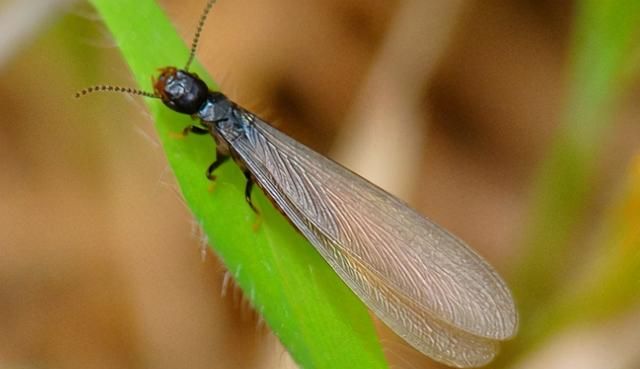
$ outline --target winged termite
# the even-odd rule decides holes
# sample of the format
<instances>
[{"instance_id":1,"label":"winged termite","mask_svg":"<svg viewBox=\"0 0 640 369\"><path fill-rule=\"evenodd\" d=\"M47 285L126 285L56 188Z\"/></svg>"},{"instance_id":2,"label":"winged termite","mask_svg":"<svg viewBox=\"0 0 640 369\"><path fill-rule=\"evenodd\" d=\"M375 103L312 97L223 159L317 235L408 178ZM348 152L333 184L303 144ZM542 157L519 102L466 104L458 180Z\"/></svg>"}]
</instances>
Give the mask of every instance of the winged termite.
<instances>
[{"instance_id":1,"label":"winged termite","mask_svg":"<svg viewBox=\"0 0 640 369\"><path fill-rule=\"evenodd\" d=\"M212 134L217 144L216 159L207 170L207 177L213 180L215 170L231 158L241 167L246 177L245 197L250 207L256 211L251 201L252 184L256 183L273 203L310 242L349 287L382 321L419 351L445 364L462 367L480 366L489 362L498 352L498 342L514 335L517 328L517 314L510 291L492 267L462 241L378 187L354 173L278 131L254 114L237 105L220 92L210 91L205 83L188 69L194 57L201 31L214 0L209 0L200 19L187 64L183 69L172 67L162 68L159 77L154 82L154 94L113 86L111 89L159 98L169 109L198 118L201 124L188 126L183 133ZM108 90L111 86L99 86L91 90L82 90L79 95L98 90Z\"/></svg>"}]
</instances>

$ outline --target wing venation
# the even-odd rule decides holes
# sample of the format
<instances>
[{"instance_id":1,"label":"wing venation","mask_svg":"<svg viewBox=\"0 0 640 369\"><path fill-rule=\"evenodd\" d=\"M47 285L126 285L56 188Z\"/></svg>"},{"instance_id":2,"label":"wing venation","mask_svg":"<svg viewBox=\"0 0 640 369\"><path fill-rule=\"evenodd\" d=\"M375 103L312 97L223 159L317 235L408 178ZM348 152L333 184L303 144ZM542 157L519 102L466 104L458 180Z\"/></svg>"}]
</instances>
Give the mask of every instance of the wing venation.
<instances>
[{"instance_id":1,"label":"wing venation","mask_svg":"<svg viewBox=\"0 0 640 369\"><path fill-rule=\"evenodd\" d=\"M504 282L482 258L461 241L376 186L271 127L254 116L246 115L249 126L245 134L231 143L232 148L254 176L256 181L295 225L311 242L347 284L383 321L421 351L441 361L454 365L470 366L490 360L497 352L497 341L514 335L517 324L517 316L511 295Z\"/></svg>"}]
</instances>

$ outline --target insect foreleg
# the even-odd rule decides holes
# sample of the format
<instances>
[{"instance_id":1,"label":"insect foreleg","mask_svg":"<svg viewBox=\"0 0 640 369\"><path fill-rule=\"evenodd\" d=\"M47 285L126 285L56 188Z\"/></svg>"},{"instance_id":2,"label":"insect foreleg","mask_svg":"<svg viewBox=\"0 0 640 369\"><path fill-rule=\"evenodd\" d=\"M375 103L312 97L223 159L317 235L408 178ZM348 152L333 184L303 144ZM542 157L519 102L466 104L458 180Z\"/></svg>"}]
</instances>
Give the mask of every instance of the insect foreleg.
<instances>
[{"instance_id":1,"label":"insect foreleg","mask_svg":"<svg viewBox=\"0 0 640 369\"><path fill-rule=\"evenodd\" d=\"M190 132L191 133L199 135L203 135L210 134L209 130L206 129L198 126L193 125L189 125L183 129L182 134L183 136L187 136Z\"/></svg>"}]
</instances>

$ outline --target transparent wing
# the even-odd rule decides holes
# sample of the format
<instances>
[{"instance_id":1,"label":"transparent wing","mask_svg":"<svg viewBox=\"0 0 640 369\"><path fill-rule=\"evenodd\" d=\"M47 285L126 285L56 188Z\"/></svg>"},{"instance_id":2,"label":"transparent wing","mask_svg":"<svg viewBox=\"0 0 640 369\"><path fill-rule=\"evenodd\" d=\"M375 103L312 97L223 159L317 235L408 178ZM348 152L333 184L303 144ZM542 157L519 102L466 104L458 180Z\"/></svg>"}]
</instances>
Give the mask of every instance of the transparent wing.
<instances>
[{"instance_id":1,"label":"transparent wing","mask_svg":"<svg viewBox=\"0 0 640 369\"><path fill-rule=\"evenodd\" d=\"M447 364L459 366L479 366L491 360L498 348L495 341L511 337L516 331L517 316L512 298L506 285L485 261L461 241L381 189L341 166L288 137L247 112L242 116L248 123L245 133L231 142L232 149L255 177L256 182L314 246L354 292L393 330L422 352Z\"/></svg>"}]
</instances>

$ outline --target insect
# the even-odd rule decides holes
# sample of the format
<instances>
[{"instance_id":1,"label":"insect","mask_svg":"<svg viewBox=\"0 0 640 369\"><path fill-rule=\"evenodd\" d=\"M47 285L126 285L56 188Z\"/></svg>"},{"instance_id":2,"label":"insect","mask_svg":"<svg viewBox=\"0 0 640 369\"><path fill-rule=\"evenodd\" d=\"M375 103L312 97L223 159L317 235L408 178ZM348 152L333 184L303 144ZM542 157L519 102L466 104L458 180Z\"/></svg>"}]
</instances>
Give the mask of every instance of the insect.
<instances>
[{"instance_id":1,"label":"insect","mask_svg":"<svg viewBox=\"0 0 640 369\"><path fill-rule=\"evenodd\" d=\"M158 98L170 109L197 118L200 124L187 126L182 133L212 135L217 144L215 160L206 171L207 178L215 180L215 170L231 158L246 175L245 197L248 205L257 213L250 196L255 183L271 201L310 242L345 283L384 323L419 351L445 364L460 367L481 366L491 361L498 351L499 341L512 337L517 330L518 318L513 299L506 284L487 262L462 241L383 190L354 173L278 131L256 115L242 108L219 92L211 91L199 77L189 71L206 18L215 0L208 0L198 26L185 68L164 67L153 83L154 93L132 89L109 86L99 86L80 91L77 96L100 90L112 90Z\"/></svg>"}]
</instances>

